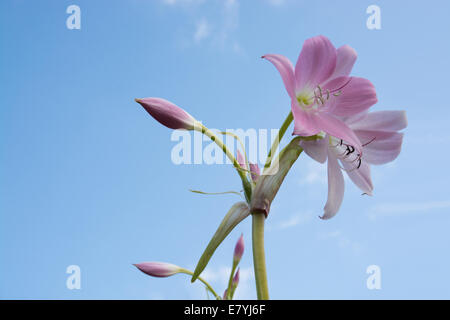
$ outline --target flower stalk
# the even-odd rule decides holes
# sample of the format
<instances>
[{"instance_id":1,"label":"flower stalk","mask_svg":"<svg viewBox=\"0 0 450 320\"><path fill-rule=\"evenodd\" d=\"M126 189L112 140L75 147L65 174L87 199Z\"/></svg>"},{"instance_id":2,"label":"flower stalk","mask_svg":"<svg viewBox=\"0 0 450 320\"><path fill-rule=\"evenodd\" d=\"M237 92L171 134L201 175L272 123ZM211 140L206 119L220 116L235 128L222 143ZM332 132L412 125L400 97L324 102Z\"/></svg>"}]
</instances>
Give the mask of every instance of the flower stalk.
<instances>
[{"instance_id":1,"label":"flower stalk","mask_svg":"<svg viewBox=\"0 0 450 320\"><path fill-rule=\"evenodd\" d=\"M209 283L201 277L196 278L203 283L209 291L213 294L216 299L217 300L221 300L221 297L217 294ZM180 268L182 269L178 272L183 273L191 276L194 274L191 271L183 268Z\"/></svg>"},{"instance_id":2,"label":"flower stalk","mask_svg":"<svg viewBox=\"0 0 450 320\"><path fill-rule=\"evenodd\" d=\"M228 149L219 137L210 130L205 126L199 122L194 126L194 130L200 132L210 138L226 155L233 164L237 171L242 181L245 197L248 203L251 200L252 188L251 184L247 178L245 171L242 171L240 165L232 153Z\"/></svg>"},{"instance_id":3,"label":"flower stalk","mask_svg":"<svg viewBox=\"0 0 450 320\"><path fill-rule=\"evenodd\" d=\"M253 258L254 269L256 286L257 296L258 300L268 300L269 296L265 258L264 243L264 231L265 215L262 213L256 212L258 213L252 213L252 236Z\"/></svg>"}]
</instances>

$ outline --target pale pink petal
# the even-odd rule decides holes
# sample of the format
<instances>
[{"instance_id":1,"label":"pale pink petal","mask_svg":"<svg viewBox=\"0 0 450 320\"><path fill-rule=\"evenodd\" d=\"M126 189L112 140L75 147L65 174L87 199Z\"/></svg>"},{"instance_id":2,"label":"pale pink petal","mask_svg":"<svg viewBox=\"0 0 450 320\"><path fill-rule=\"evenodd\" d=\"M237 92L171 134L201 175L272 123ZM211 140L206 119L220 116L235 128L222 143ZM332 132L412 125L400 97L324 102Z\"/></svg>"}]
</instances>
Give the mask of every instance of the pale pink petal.
<instances>
[{"instance_id":1,"label":"pale pink petal","mask_svg":"<svg viewBox=\"0 0 450 320\"><path fill-rule=\"evenodd\" d=\"M353 131L342 121L324 112L322 112L317 114L314 120L317 127L332 136L345 141L345 143L352 145L356 150L358 154L362 154L362 146L360 141Z\"/></svg>"},{"instance_id":2,"label":"pale pink petal","mask_svg":"<svg viewBox=\"0 0 450 320\"><path fill-rule=\"evenodd\" d=\"M407 121L406 112L397 110L395 111L380 111L368 113L365 117L354 122L350 125L353 130L362 130L385 131L396 131L401 130L407 127Z\"/></svg>"},{"instance_id":3,"label":"pale pink petal","mask_svg":"<svg viewBox=\"0 0 450 320\"><path fill-rule=\"evenodd\" d=\"M276 54L268 54L261 57L266 59L272 63L276 68L279 72L281 76L286 89L291 98L295 99L296 96L295 91L295 82L293 65L289 59L282 55Z\"/></svg>"},{"instance_id":4,"label":"pale pink petal","mask_svg":"<svg viewBox=\"0 0 450 320\"><path fill-rule=\"evenodd\" d=\"M334 71L330 78L331 79L342 76L347 76L350 74L354 64L357 58L357 54L355 50L348 45L344 45L337 49L337 55L336 66Z\"/></svg>"},{"instance_id":5,"label":"pale pink petal","mask_svg":"<svg viewBox=\"0 0 450 320\"><path fill-rule=\"evenodd\" d=\"M306 87L313 89L318 85L326 81L332 74L336 65L336 49L327 37L321 36L316 36L305 41L297 61L295 68L296 92L297 92Z\"/></svg>"},{"instance_id":6,"label":"pale pink petal","mask_svg":"<svg viewBox=\"0 0 450 320\"><path fill-rule=\"evenodd\" d=\"M363 144L367 144L363 148L364 152L363 159L371 164L384 164L395 160L400 153L403 139L403 133L393 132L374 131L356 130L355 133L359 138Z\"/></svg>"},{"instance_id":7,"label":"pale pink petal","mask_svg":"<svg viewBox=\"0 0 450 320\"><path fill-rule=\"evenodd\" d=\"M348 77L339 77L329 81L323 85L324 89L328 89L331 92L336 91L335 94L341 93L337 96L331 95L329 101L326 102L329 107L331 112L336 115L342 117L351 116L365 111L377 102L377 98L375 89L372 83L367 79L356 77L347 78ZM344 81L346 78L349 79L345 84Z\"/></svg>"},{"instance_id":8,"label":"pale pink petal","mask_svg":"<svg viewBox=\"0 0 450 320\"><path fill-rule=\"evenodd\" d=\"M343 199L345 186L344 181L343 175L341 169L335 156L331 151L328 151L328 197L327 202L324 208L324 213L321 219L329 219L333 217L338 211L342 203Z\"/></svg>"},{"instance_id":9,"label":"pale pink petal","mask_svg":"<svg viewBox=\"0 0 450 320\"><path fill-rule=\"evenodd\" d=\"M301 140L300 145L309 156L315 160L321 163L325 163L327 159L327 152L329 144L329 138L330 137L326 136L322 139L321 139L309 141Z\"/></svg>"},{"instance_id":10,"label":"pale pink petal","mask_svg":"<svg viewBox=\"0 0 450 320\"><path fill-rule=\"evenodd\" d=\"M355 115L353 115L346 117L340 117L342 121L343 120L353 131L353 124L355 124L361 120L362 119L366 117L369 112L369 109Z\"/></svg>"},{"instance_id":11,"label":"pale pink petal","mask_svg":"<svg viewBox=\"0 0 450 320\"><path fill-rule=\"evenodd\" d=\"M302 136L312 136L318 133L322 130L317 124L315 120L318 117L314 113L306 111L301 108L296 100L292 99L291 108L294 120L294 130L292 134Z\"/></svg>"},{"instance_id":12,"label":"pale pink petal","mask_svg":"<svg viewBox=\"0 0 450 320\"><path fill-rule=\"evenodd\" d=\"M363 160L360 165L359 164L358 161L350 162L340 160L347 174L354 184L359 188L365 193L372 196L373 186L370 175L370 167L367 162Z\"/></svg>"}]
</instances>

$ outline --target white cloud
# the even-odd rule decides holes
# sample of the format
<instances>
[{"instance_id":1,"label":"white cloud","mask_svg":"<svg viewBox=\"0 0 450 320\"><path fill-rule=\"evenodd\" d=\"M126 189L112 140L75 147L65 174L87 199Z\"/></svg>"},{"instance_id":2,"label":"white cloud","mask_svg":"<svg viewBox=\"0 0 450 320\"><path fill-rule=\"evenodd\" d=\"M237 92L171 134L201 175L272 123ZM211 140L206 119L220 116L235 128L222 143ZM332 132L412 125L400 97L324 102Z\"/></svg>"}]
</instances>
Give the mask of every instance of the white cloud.
<instances>
[{"instance_id":1,"label":"white cloud","mask_svg":"<svg viewBox=\"0 0 450 320\"><path fill-rule=\"evenodd\" d=\"M194 35L194 41L197 43L201 42L201 41L209 36L211 32L209 23L208 22L206 19L201 19L203 20L198 21L196 27L196 29Z\"/></svg>"},{"instance_id":2,"label":"white cloud","mask_svg":"<svg viewBox=\"0 0 450 320\"><path fill-rule=\"evenodd\" d=\"M327 185L327 166L326 164L322 164L318 162L311 159L308 159L306 165L306 171L305 169L306 174L302 177L300 183L303 184L316 184Z\"/></svg>"},{"instance_id":3,"label":"white cloud","mask_svg":"<svg viewBox=\"0 0 450 320\"><path fill-rule=\"evenodd\" d=\"M310 212L306 213L293 215L289 218L278 223L277 228L277 229L282 230L294 227L300 225L305 224L312 220L313 216L314 215Z\"/></svg>"},{"instance_id":4,"label":"white cloud","mask_svg":"<svg viewBox=\"0 0 450 320\"><path fill-rule=\"evenodd\" d=\"M429 201L427 202L419 202L413 203L409 202L405 203L390 203L380 204L373 207L369 210L368 215L369 219L373 221L381 217L399 216L416 213L430 213L430 211L441 209L450 209L450 201Z\"/></svg>"},{"instance_id":5,"label":"white cloud","mask_svg":"<svg viewBox=\"0 0 450 320\"><path fill-rule=\"evenodd\" d=\"M319 239L324 240L329 240L335 242L338 247L342 249L350 249L356 254L360 253L363 249L363 246L358 241L354 241L350 239L346 236L339 230L329 232L325 233L320 233L318 236Z\"/></svg>"},{"instance_id":6,"label":"white cloud","mask_svg":"<svg viewBox=\"0 0 450 320\"><path fill-rule=\"evenodd\" d=\"M162 0L163 3L174 8L183 8L189 12L189 17L197 21L195 28L188 36L184 35L180 42L184 46L188 46L193 43L198 44L200 43L209 44L216 48L229 50L237 54L244 54L245 51L235 37L239 24L239 12L240 4L238 0L232 0L212 1L208 2L203 0ZM207 12L207 16L200 19L199 14L204 16ZM192 7L196 7L194 10Z\"/></svg>"},{"instance_id":7,"label":"white cloud","mask_svg":"<svg viewBox=\"0 0 450 320\"><path fill-rule=\"evenodd\" d=\"M242 49L236 41L233 41L232 37L233 33L237 30L239 23L239 2L236 0L226 0L223 5L224 5L222 12L223 12L223 20L221 24L218 28L218 32L215 36L215 44L222 48L226 46L232 46L233 51L237 52L242 52Z\"/></svg>"}]
</instances>

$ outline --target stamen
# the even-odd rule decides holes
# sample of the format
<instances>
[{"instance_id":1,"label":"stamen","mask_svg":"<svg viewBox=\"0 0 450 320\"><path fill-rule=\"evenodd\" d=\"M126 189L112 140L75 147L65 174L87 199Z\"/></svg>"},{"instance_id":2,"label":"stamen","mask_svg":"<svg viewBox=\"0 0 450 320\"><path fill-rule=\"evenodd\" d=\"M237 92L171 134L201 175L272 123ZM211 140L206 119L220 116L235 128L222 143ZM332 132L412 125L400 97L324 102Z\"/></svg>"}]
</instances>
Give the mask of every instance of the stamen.
<instances>
[{"instance_id":1,"label":"stamen","mask_svg":"<svg viewBox=\"0 0 450 320\"><path fill-rule=\"evenodd\" d=\"M363 147L366 146L371 143L377 138L375 137L368 142L364 144L362 144Z\"/></svg>"},{"instance_id":2,"label":"stamen","mask_svg":"<svg viewBox=\"0 0 450 320\"><path fill-rule=\"evenodd\" d=\"M313 102L324 105L325 101L329 100L330 96L332 93L334 97L338 97L342 94L342 90L341 89L345 88L350 82L353 78L349 78L349 80L344 84L340 87L332 90L326 89L326 97L325 99L323 90L320 85L317 85L317 86L313 91L314 96L310 98L306 99L309 100L313 100ZM317 90L319 91L317 93L316 89Z\"/></svg>"},{"instance_id":3,"label":"stamen","mask_svg":"<svg viewBox=\"0 0 450 320\"><path fill-rule=\"evenodd\" d=\"M346 148L347 154L348 155L349 155L355 151L355 148L353 146L349 145L347 145L347 150Z\"/></svg>"},{"instance_id":4,"label":"stamen","mask_svg":"<svg viewBox=\"0 0 450 320\"><path fill-rule=\"evenodd\" d=\"M330 147L335 148L337 152L336 153L337 156L343 164L345 162L349 164L351 163L355 163L354 167L351 169L347 169L343 167L340 165L341 169L347 172L350 172L356 170L360 168L362 164L362 154L357 152L355 157L351 157L354 153L355 155L356 148L352 145L348 144L343 141L343 139L339 139L335 144L332 144L332 140L330 140ZM343 149L343 152L339 151Z\"/></svg>"},{"instance_id":5,"label":"stamen","mask_svg":"<svg viewBox=\"0 0 450 320\"><path fill-rule=\"evenodd\" d=\"M333 90L331 90L331 94L332 93L337 91L340 92L339 94L343 93L341 91L341 89L345 88L351 81L353 79L350 77L348 81L345 84L338 88Z\"/></svg>"}]
</instances>

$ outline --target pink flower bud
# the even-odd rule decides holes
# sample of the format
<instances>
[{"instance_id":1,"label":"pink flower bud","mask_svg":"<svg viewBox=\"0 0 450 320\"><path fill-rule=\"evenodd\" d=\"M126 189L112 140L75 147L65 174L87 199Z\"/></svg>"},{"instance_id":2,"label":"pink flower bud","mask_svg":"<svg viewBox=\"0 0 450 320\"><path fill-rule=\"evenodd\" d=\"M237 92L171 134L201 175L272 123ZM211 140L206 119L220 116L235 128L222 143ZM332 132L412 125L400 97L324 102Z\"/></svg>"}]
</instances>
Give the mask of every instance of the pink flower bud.
<instances>
[{"instance_id":1,"label":"pink flower bud","mask_svg":"<svg viewBox=\"0 0 450 320\"><path fill-rule=\"evenodd\" d=\"M247 170L246 160L245 159L241 152L238 150L237 149L237 154L236 159L238 163L241 167L242 168L246 170Z\"/></svg>"},{"instance_id":2,"label":"pink flower bud","mask_svg":"<svg viewBox=\"0 0 450 320\"><path fill-rule=\"evenodd\" d=\"M193 130L196 120L189 114L185 111L174 104L164 99L158 98L145 98L141 99L135 99L149 114L159 122L165 126L172 129L180 129Z\"/></svg>"},{"instance_id":3,"label":"pink flower bud","mask_svg":"<svg viewBox=\"0 0 450 320\"><path fill-rule=\"evenodd\" d=\"M258 165L259 164L256 164L250 163L250 168L251 176L253 181L256 182L256 181L260 175L260 169Z\"/></svg>"},{"instance_id":4,"label":"pink flower bud","mask_svg":"<svg viewBox=\"0 0 450 320\"><path fill-rule=\"evenodd\" d=\"M236 244L234 252L233 261L236 264L238 264L242 257L244 252L244 242L243 235L241 235Z\"/></svg>"},{"instance_id":5,"label":"pink flower bud","mask_svg":"<svg viewBox=\"0 0 450 320\"><path fill-rule=\"evenodd\" d=\"M155 277L168 277L180 272L181 268L175 265L167 263L161 262L142 262L144 263L134 264L139 270L148 275Z\"/></svg>"},{"instance_id":6,"label":"pink flower bud","mask_svg":"<svg viewBox=\"0 0 450 320\"><path fill-rule=\"evenodd\" d=\"M240 277L240 269L238 268L233 278L232 283L232 285L235 289L238 286Z\"/></svg>"}]
</instances>

